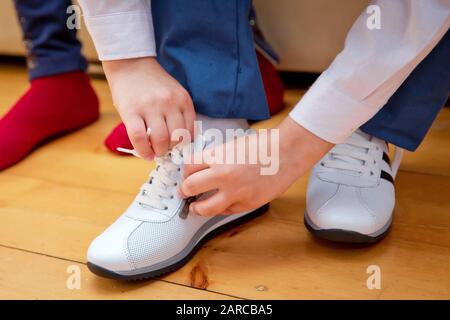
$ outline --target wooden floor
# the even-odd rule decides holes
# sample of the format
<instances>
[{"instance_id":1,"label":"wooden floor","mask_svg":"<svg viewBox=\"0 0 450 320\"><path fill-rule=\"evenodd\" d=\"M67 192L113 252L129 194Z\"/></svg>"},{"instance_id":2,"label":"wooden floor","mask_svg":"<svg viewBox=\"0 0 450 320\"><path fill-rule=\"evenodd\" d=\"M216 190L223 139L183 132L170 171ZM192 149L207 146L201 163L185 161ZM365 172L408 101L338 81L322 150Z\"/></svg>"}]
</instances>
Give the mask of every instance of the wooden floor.
<instances>
[{"instance_id":1,"label":"wooden floor","mask_svg":"<svg viewBox=\"0 0 450 320\"><path fill-rule=\"evenodd\" d=\"M163 299L167 298L184 299L314 299L318 298L333 299L450 298L450 109L443 110L419 151L406 155L397 179L397 202L394 225L389 236L376 246L350 246L333 244L313 239L303 226L302 217L305 206L305 192L307 177L301 178L280 198L272 202L270 211L264 216L210 241L186 266L174 273L157 280L137 283L122 283L98 278L90 273L85 267L85 254L90 241L106 228L129 204L152 166L136 158L115 156L107 151L103 145L104 136L120 121L112 106L106 82L102 80L93 80L101 101L102 118L94 125L50 143L35 152L20 164L0 173L0 298L61 299L128 299ZM0 65L0 116L8 109L27 87L26 69L20 67ZM70 290L66 287L67 269L71 264L81 267L81 290ZM368 275L365 271L369 265L378 265L381 269L381 289L370 290L365 286ZM302 90L289 90L286 99L290 108L302 94ZM273 126L287 114L287 110L282 114L258 126Z\"/></svg>"}]
</instances>

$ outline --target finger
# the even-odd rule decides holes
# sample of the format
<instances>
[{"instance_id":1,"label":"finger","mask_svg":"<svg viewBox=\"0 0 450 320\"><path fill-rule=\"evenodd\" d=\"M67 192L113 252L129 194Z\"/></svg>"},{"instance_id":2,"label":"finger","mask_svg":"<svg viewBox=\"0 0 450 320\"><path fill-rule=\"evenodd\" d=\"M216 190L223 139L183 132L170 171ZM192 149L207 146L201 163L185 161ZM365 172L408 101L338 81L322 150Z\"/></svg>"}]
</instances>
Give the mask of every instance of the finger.
<instances>
[{"instance_id":1,"label":"finger","mask_svg":"<svg viewBox=\"0 0 450 320\"><path fill-rule=\"evenodd\" d=\"M227 215L232 214L240 213L241 212L248 211L248 208L243 206L243 205L239 203L234 203L236 204L233 204L227 208L225 209L223 214Z\"/></svg>"},{"instance_id":2,"label":"finger","mask_svg":"<svg viewBox=\"0 0 450 320\"><path fill-rule=\"evenodd\" d=\"M194 173L205 169L211 166L215 161L209 162L204 160L213 159L215 148L209 149L197 152L187 154L185 158L184 170L183 172L184 178L186 178Z\"/></svg>"},{"instance_id":3,"label":"finger","mask_svg":"<svg viewBox=\"0 0 450 320\"><path fill-rule=\"evenodd\" d=\"M186 180L190 175L191 175L199 171L209 168L209 165L203 162L197 163L196 164L195 157L193 155L189 161L185 161L183 171L183 175Z\"/></svg>"},{"instance_id":4,"label":"finger","mask_svg":"<svg viewBox=\"0 0 450 320\"><path fill-rule=\"evenodd\" d=\"M151 145L148 139L145 123L144 123L143 119L137 116L132 117L123 119L124 123L126 127L127 133L133 146L136 151L143 159L151 161L155 155Z\"/></svg>"},{"instance_id":5,"label":"finger","mask_svg":"<svg viewBox=\"0 0 450 320\"><path fill-rule=\"evenodd\" d=\"M213 195L203 200L193 202L190 206L190 212L197 215L206 216L212 216L216 215L221 214L233 203L230 198L226 196L224 192L218 191Z\"/></svg>"},{"instance_id":6,"label":"finger","mask_svg":"<svg viewBox=\"0 0 450 320\"><path fill-rule=\"evenodd\" d=\"M176 145L180 142L182 141L178 140L179 136L174 137L173 133L178 129L186 129L185 124L184 118L181 112L176 112L171 114L166 117L166 122L170 138L170 147L172 147ZM174 139L175 138L175 140L171 140Z\"/></svg>"},{"instance_id":7,"label":"finger","mask_svg":"<svg viewBox=\"0 0 450 320\"><path fill-rule=\"evenodd\" d=\"M153 117L146 120L147 127L151 129L150 139L153 150L156 156L161 156L165 155L168 151L169 147L169 135L165 119L161 116L157 117Z\"/></svg>"},{"instance_id":8,"label":"finger","mask_svg":"<svg viewBox=\"0 0 450 320\"><path fill-rule=\"evenodd\" d=\"M205 169L189 176L189 177L184 180L180 187L181 194L185 197L191 197L205 192L214 190L219 189L221 182L217 175L215 175L211 169Z\"/></svg>"},{"instance_id":9,"label":"finger","mask_svg":"<svg viewBox=\"0 0 450 320\"><path fill-rule=\"evenodd\" d=\"M195 110L192 104L189 107L184 109L183 114L184 119L185 123L185 126L188 130L190 134L192 141L194 140L195 136L194 128L195 126L194 125L196 117Z\"/></svg>"},{"instance_id":10,"label":"finger","mask_svg":"<svg viewBox=\"0 0 450 320\"><path fill-rule=\"evenodd\" d=\"M224 210L222 214L223 215L229 215L234 214L239 212L235 212L231 210L228 208Z\"/></svg>"}]
</instances>

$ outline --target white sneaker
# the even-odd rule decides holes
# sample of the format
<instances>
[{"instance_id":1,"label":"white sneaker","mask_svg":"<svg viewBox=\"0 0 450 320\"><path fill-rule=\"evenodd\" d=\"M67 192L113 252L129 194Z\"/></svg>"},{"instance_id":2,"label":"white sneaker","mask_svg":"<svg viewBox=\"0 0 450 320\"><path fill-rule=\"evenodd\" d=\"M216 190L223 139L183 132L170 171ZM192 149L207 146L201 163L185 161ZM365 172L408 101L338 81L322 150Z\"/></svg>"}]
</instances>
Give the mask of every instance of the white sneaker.
<instances>
[{"instance_id":1,"label":"white sneaker","mask_svg":"<svg viewBox=\"0 0 450 320\"><path fill-rule=\"evenodd\" d=\"M393 182L401 161L403 150L396 148L394 161L391 166L388 154L388 146L386 142L377 138L370 136L358 130L348 139L346 143L337 145L314 166L310 177L307 192L307 207L304 218L305 225L313 234L326 239L340 242L371 243L381 240L388 232L392 222L393 211L395 204L395 191Z\"/></svg>"},{"instance_id":2,"label":"white sneaker","mask_svg":"<svg viewBox=\"0 0 450 320\"><path fill-rule=\"evenodd\" d=\"M131 205L115 222L93 241L89 248L87 256L89 270L98 275L110 278L125 280L135 280L154 277L173 271L187 263L203 243L220 232L240 224L265 212L268 205L251 212L229 215L220 215L212 217L204 217L188 214L189 201L178 197L177 189L182 180L182 153L180 149L174 148L168 155L156 159L157 167L150 175L150 179L142 187L139 193Z\"/></svg>"}]
</instances>

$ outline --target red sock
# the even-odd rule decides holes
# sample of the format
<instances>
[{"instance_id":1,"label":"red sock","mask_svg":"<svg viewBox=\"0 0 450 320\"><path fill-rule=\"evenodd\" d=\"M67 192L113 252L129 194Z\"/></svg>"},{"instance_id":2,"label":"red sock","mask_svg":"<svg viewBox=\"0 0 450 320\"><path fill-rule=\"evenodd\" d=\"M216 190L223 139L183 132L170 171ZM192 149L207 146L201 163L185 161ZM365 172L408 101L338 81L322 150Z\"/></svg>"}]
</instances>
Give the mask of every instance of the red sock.
<instances>
[{"instance_id":1,"label":"red sock","mask_svg":"<svg viewBox=\"0 0 450 320\"><path fill-rule=\"evenodd\" d=\"M82 72L71 72L62 74L40 78L31 81L31 85L27 92L19 99L9 112L0 119L0 171L16 163L25 157L36 147L50 138L83 127L97 120L99 116L98 100L87 75Z\"/></svg>"},{"instance_id":2,"label":"red sock","mask_svg":"<svg viewBox=\"0 0 450 320\"><path fill-rule=\"evenodd\" d=\"M132 143L129 139L127 134L125 124L121 123L115 127L107 137L104 143L107 148L111 151L118 154L123 155L128 155L117 150L118 147L130 149L133 149Z\"/></svg>"},{"instance_id":3,"label":"red sock","mask_svg":"<svg viewBox=\"0 0 450 320\"><path fill-rule=\"evenodd\" d=\"M257 51L258 64L260 69L268 103L270 114L272 115L277 113L283 109L284 105L283 97L284 93L284 88L280 77L274 65L265 57ZM119 147L132 149L133 147L128 137L124 124L120 123L108 136L105 141L106 147L116 154L129 155L116 150Z\"/></svg>"},{"instance_id":4,"label":"red sock","mask_svg":"<svg viewBox=\"0 0 450 320\"><path fill-rule=\"evenodd\" d=\"M284 106L284 87L279 74L274 65L267 58L257 51L256 53L257 55L258 63L263 82L269 109L271 115L275 114L282 110Z\"/></svg>"}]
</instances>

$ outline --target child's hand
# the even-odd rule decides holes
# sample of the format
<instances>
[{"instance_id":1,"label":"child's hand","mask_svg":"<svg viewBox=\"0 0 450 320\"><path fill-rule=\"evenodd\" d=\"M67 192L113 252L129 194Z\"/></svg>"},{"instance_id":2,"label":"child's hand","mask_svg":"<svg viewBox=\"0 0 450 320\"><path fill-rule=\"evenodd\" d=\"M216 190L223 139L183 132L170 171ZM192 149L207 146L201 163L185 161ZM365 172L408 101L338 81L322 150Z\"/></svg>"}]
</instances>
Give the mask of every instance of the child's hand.
<instances>
[{"instance_id":1,"label":"child's hand","mask_svg":"<svg viewBox=\"0 0 450 320\"><path fill-rule=\"evenodd\" d=\"M192 138L194 129L195 112L191 98L186 90L160 66L156 59L150 57L102 62L111 89L114 103L126 127L130 139L135 149L142 158L152 160L154 156L163 156L169 148L180 141L170 141L171 134L175 130L181 128L189 130ZM150 143L146 134L147 128L151 128Z\"/></svg>"}]
</instances>

